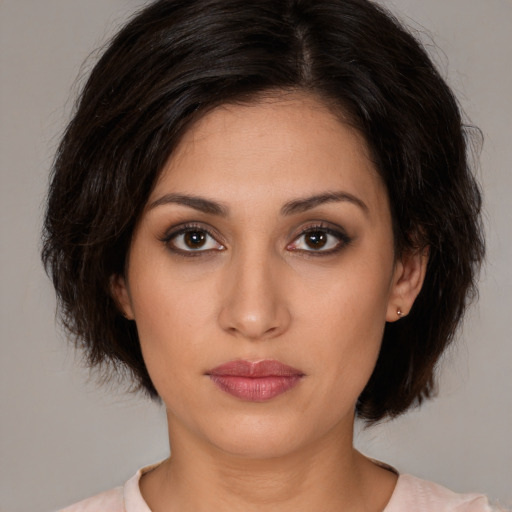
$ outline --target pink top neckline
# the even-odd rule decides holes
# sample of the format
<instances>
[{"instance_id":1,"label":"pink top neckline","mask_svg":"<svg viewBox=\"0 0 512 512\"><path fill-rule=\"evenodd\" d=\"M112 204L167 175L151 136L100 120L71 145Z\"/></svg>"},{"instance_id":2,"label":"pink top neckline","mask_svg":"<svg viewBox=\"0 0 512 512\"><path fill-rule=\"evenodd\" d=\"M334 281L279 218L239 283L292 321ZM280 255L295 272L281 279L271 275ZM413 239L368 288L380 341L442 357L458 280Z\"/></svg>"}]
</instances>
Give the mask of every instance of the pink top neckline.
<instances>
[{"instance_id":1,"label":"pink top neckline","mask_svg":"<svg viewBox=\"0 0 512 512\"><path fill-rule=\"evenodd\" d=\"M480 494L457 494L435 483L420 479L407 474L399 474L395 489L388 503L383 512L491 512L498 509L491 508L486 497ZM163 461L139 469L134 476L127 481L124 486L110 490L61 510L60 512L151 512L141 493L139 485L141 476L160 465Z\"/></svg>"}]
</instances>

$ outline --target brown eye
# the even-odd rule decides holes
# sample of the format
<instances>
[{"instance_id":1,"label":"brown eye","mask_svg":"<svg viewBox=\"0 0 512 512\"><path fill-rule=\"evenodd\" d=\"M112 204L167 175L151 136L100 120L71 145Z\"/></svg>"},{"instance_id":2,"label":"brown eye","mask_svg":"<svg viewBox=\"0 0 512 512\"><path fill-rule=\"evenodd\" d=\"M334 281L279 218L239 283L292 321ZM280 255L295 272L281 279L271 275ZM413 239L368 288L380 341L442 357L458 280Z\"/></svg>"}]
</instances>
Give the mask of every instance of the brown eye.
<instances>
[{"instance_id":1,"label":"brown eye","mask_svg":"<svg viewBox=\"0 0 512 512\"><path fill-rule=\"evenodd\" d=\"M183 228L177 232L171 234L163 239L166 245L173 251L181 253L201 253L214 250L221 251L226 248L216 240L207 230L194 227L191 226Z\"/></svg>"},{"instance_id":2,"label":"brown eye","mask_svg":"<svg viewBox=\"0 0 512 512\"><path fill-rule=\"evenodd\" d=\"M311 253L318 253L318 255L326 255L334 253L343 248L351 243L351 239L344 233L340 231L325 227L313 227L303 231L301 235L296 238L292 243L287 246L287 250Z\"/></svg>"},{"instance_id":3,"label":"brown eye","mask_svg":"<svg viewBox=\"0 0 512 512\"><path fill-rule=\"evenodd\" d=\"M192 250L196 249L196 250L201 248L205 245L207 237L205 233L200 231L190 231L184 234L184 242L187 247Z\"/></svg>"},{"instance_id":4,"label":"brown eye","mask_svg":"<svg viewBox=\"0 0 512 512\"><path fill-rule=\"evenodd\" d=\"M320 231L313 231L304 235L304 241L307 246L313 250L317 250L323 248L327 244L328 238L327 233Z\"/></svg>"}]
</instances>

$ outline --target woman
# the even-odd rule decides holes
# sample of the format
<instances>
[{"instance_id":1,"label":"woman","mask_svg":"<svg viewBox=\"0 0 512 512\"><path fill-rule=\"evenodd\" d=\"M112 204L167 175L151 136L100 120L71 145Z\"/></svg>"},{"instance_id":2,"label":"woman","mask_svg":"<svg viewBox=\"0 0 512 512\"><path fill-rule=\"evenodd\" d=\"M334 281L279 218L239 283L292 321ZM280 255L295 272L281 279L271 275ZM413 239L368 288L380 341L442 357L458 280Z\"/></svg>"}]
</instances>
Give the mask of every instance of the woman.
<instances>
[{"instance_id":1,"label":"woman","mask_svg":"<svg viewBox=\"0 0 512 512\"><path fill-rule=\"evenodd\" d=\"M480 194L466 160L466 137L456 100L419 44L385 12L367 0L262 0L253 4L238 0L159 0L140 12L112 41L91 74L58 151L48 202L43 259L56 287L64 322L94 365L102 365L106 372L128 368L135 386L166 405L172 458L138 472L126 485L66 509L114 511L213 510L482 511L491 509L482 495L458 495L433 484L397 472L358 453L352 443L355 416L372 423L399 415L432 395L434 366L452 338L472 295L484 248L479 219Z\"/></svg>"}]
</instances>

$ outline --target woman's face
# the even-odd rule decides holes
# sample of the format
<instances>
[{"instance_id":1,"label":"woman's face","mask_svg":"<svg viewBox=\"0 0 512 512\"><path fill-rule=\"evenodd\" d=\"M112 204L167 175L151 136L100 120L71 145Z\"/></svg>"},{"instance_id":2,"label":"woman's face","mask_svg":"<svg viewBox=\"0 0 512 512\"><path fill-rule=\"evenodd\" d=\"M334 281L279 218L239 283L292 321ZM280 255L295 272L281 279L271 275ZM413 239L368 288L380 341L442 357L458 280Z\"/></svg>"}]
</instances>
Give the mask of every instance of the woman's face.
<instances>
[{"instance_id":1,"label":"woman's face","mask_svg":"<svg viewBox=\"0 0 512 512\"><path fill-rule=\"evenodd\" d=\"M117 278L113 289L126 314L136 321L145 362L155 387L167 407L171 440L193 440L232 454L254 457L272 456L292 452L332 436L351 435L355 403L374 369L386 321L397 320L397 307L406 312L412 303L410 278L422 274L416 261L395 261L391 218L386 189L369 159L362 137L312 98L296 94L244 106L226 105L206 115L186 133L158 180L133 237L125 279Z\"/></svg>"}]
</instances>

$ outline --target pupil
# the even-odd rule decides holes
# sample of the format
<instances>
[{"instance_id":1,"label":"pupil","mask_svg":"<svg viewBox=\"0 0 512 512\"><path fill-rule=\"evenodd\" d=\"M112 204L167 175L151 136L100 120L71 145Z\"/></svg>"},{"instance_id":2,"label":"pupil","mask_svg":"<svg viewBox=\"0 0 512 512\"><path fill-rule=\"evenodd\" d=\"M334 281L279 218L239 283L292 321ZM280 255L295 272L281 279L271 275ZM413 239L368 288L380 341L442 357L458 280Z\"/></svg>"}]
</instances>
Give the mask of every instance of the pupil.
<instances>
[{"instance_id":1,"label":"pupil","mask_svg":"<svg viewBox=\"0 0 512 512\"><path fill-rule=\"evenodd\" d=\"M205 233L198 231L192 231L186 233L184 239L185 243L189 248L193 249L197 249L203 246L205 242L206 238Z\"/></svg>"},{"instance_id":2,"label":"pupil","mask_svg":"<svg viewBox=\"0 0 512 512\"><path fill-rule=\"evenodd\" d=\"M307 245L313 249L317 249L321 248L325 246L327 241L327 236L324 232L316 231L317 232L312 232L307 235L306 240Z\"/></svg>"}]
</instances>

